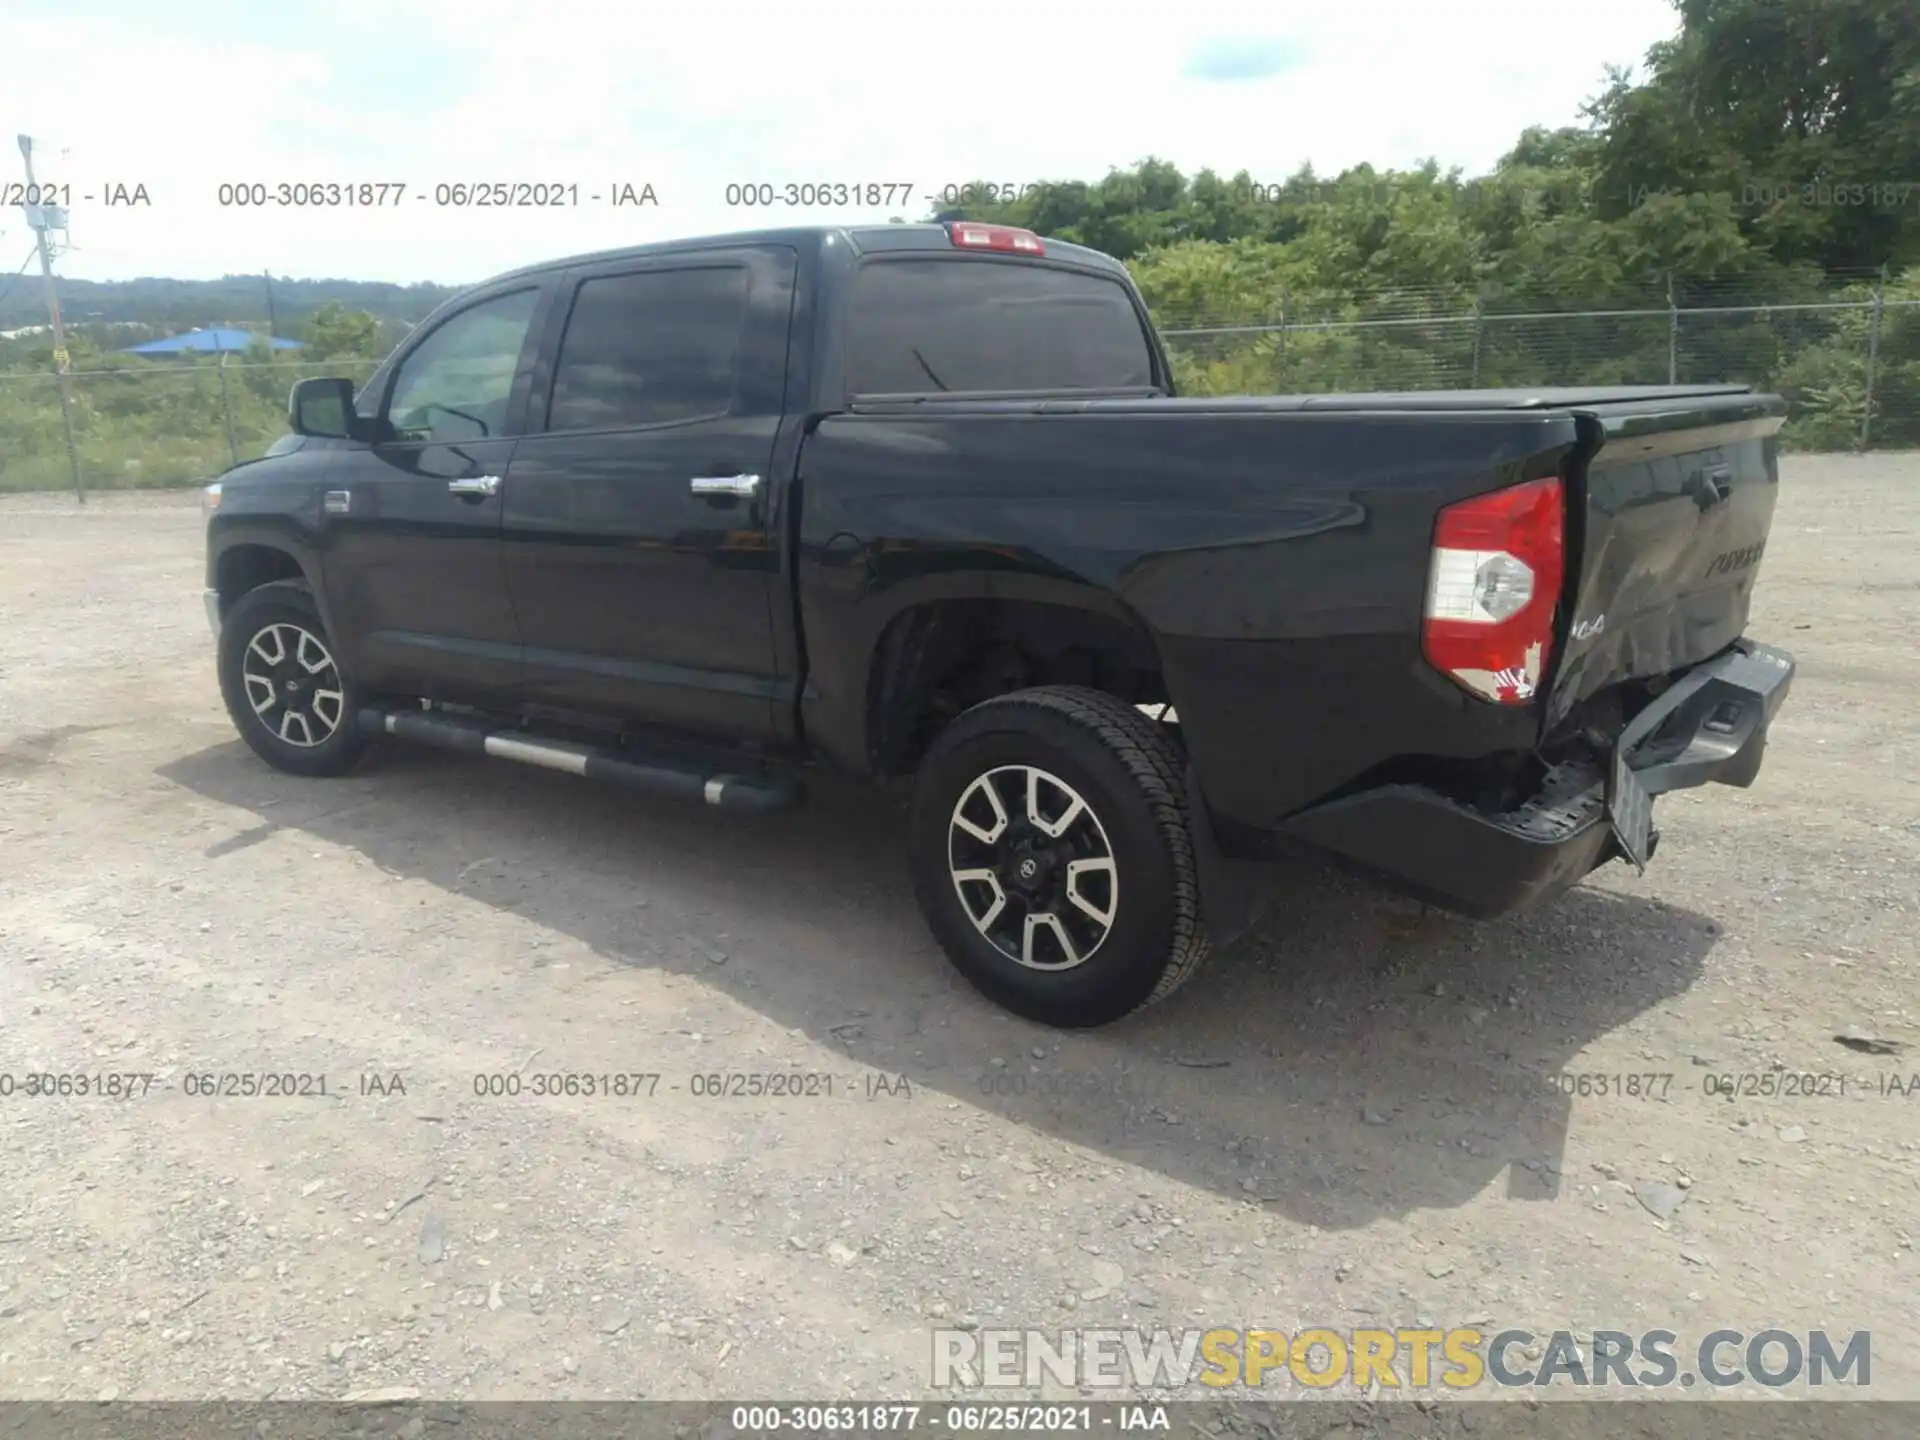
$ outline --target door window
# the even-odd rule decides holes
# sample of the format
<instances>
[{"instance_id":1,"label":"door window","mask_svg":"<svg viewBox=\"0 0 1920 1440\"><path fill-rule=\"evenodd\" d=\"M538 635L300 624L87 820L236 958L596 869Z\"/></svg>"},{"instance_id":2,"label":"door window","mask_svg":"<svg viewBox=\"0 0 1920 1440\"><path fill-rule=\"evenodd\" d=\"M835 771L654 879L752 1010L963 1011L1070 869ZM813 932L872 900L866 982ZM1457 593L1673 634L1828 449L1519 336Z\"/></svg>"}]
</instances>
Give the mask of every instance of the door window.
<instances>
[{"instance_id":1,"label":"door window","mask_svg":"<svg viewBox=\"0 0 1920 1440\"><path fill-rule=\"evenodd\" d=\"M638 272L588 280L580 284L558 356L547 428L551 431L647 426L724 415L734 407L740 346L748 310L749 276L745 267L715 267Z\"/></svg>"},{"instance_id":2,"label":"door window","mask_svg":"<svg viewBox=\"0 0 1920 1440\"><path fill-rule=\"evenodd\" d=\"M519 361L539 292L531 288L490 299L463 310L441 324L400 364L386 415L392 439L457 444L501 435L506 427L508 406Z\"/></svg>"}]
</instances>

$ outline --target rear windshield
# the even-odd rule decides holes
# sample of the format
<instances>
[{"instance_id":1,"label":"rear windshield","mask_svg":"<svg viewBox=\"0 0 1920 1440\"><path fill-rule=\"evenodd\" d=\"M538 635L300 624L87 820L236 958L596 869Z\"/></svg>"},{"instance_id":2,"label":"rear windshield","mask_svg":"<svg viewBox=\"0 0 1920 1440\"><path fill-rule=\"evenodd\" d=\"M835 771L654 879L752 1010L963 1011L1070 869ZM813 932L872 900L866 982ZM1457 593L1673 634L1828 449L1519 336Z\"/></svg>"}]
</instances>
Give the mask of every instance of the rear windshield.
<instances>
[{"instance_id":1,"label":"rear windshield","mask_svg":"<svg viewBox=\"0 0 1920 1440\"><path fill-rule=\"evenodd\" d=\"M1151 356L1144 328L1126 289L1116 280L1029 263L956 258L871 261L857 272L851 290L847 355L849 392L864 395L969 391L1138 389L1154 385Z\"/></svg>"}]
</instances>

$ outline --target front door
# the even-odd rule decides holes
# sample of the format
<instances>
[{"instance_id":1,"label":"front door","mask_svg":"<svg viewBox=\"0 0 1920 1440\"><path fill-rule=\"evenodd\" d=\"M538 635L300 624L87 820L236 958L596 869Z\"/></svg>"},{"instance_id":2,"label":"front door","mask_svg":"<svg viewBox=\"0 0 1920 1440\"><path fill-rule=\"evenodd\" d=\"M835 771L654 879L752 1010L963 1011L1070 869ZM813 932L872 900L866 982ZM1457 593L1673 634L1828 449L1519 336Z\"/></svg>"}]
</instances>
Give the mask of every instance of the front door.
<instances>
[{"instance_id":1,"label":"front door","mask_svg":"<svg viewBox=\"0 0 1920 1440\"><path fill-rule=\"evenodd\" d=\"M795 257L790 249L715 250L654 261L611 262L570 273L550 327L561 336L551 369L543 366L506 482L505 549L508 579L524 645L525 696L532 703L751 741L773 733L779 682L771 606L780 557L769 521L772 494L771 455L781 418Z\"/></svg>"},{"instance_id":2,"label":"front door","mask_svg":"<svg viewBox=\"0 0 1920 1440\"><path fill-rule=\"evenodd\" d=\"M380 399L375 442L345 452L329 480L321 523L324 584L343 661L368 690L481 703L511 701L520 676L517 631L500 546L505 483L528 383L523 365L543 289L533 283L487 296L442 319L400 358Z\"/></svg>"}]
</instances>

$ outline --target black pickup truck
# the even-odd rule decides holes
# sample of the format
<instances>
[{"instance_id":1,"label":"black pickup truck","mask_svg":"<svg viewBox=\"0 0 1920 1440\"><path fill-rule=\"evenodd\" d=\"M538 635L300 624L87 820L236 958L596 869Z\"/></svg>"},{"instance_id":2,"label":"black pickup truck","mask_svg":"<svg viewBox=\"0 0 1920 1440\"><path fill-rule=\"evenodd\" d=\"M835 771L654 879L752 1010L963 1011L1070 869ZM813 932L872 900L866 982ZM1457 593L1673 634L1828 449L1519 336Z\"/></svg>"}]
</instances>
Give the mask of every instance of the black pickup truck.
<instances>
[{"instance_id":1,"label":"black pickup truck","mask_svg":"<svg viewBox=\"0 0 1920 1440\"><path fill-rule=\"evenodd\" d=\"M387 736L498 756L751 812L792 804L810 765L912 786L908 866L925 917L955 965L986 994L1021 1015L1063 1027L1105 1024L1169 993L1256 916L1271 861L1302 846L1345 859L1439 905L1485 918L1557 893L1612 858L1643 866L1655 848L1651 796L1709 782L1750 785L1794 663L1742 634L1775 503L1782 400L1736 385L1176 399L1168 359L1124 267L1105 255L1005 227L955 222L749 233L554 261L483 283L430 316L356 394L348 380L303 380L290 396L291 435L208 487L207 599L224 699L243 738L269 764L304 776L341 774Z\"/></svg>"}]
</instances>

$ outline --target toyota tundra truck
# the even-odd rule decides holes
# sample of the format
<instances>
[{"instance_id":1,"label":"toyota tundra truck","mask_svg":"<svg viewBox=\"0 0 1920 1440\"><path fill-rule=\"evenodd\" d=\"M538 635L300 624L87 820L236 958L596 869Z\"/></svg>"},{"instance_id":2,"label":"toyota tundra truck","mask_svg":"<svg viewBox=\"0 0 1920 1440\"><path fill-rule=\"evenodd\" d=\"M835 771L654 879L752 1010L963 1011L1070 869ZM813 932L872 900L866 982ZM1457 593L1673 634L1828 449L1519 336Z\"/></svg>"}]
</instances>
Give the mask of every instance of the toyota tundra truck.
<instances>
[{"instance_id":1,"label":"toyota tundra truck","mask_svg":"<svg viewBox=\"0 0 1920 1440\"><path fill-rule=\"evenodd\" d=\"M289 396L290 436L207 487L206 601L224 702L247 745L280 771L334 777L395 740L450 747L749 813L796 804L809 771L833 769L908 793L907 869L928 926L964 977L1008 1010L1055 1027L1101 1026L1169 994L1258 916L1275 861L1308 849L1362 868L1431 903L1481 918L1544 902L1615 859L1642 869L1656 851L1652 798L1688 786L1752 783L1795 664L1743 632L1775 505L1783 400L1739 384L1182 399L1140 294L1115 259L1016 228L958 222L788 229L647 246L521 268L460 294L419 325L368 381L305 379Z\"/></svg>"}]
</instances>

